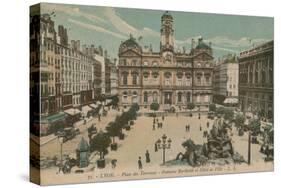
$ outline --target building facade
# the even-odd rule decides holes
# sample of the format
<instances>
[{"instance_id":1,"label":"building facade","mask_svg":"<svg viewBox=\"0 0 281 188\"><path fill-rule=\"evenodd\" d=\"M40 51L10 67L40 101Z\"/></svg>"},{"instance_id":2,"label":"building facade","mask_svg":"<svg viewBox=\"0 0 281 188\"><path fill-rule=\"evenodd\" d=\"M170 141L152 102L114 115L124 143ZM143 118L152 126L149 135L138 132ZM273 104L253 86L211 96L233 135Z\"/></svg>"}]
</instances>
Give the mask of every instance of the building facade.
<instances>
[{"instance_id":1,"label":"building facade","mask_svg":"<svg viewBox=\"0 0 281 188\"><path fill-rule=\"evenodd\" d=\"M30 90L31 96L31 103L36 100L35 94L38 94L40 102L36 105L41 107L37 111L37 121L40 122L40 129L41 134L47 134L48 128L52 125L63 125L64 120L70 116L77 115L76 120L80 120L78 116L82 111L85 116L90 109L89 104L93 103L95 96L100 96L102 92L102 88L101 84L102 80L102 66L101 61L98 61L93 54L99 54L103 51L101 47L94 50L92 55L88 50L86 52L81 49L79 40L69 40L66 27L59 25L58 30L56 33L54 21L51 19L52 15L46 14L33 16L30 21L30 62L31 72L30 76L31 84ZM105 80L110 80L110 69L106 71ZM110 83L107 82L107 89L110 93ZM103 61L106 59L102 56ZM103 70L107 70L105 66Z\"/></svg>"},{"instance_id":2,"label":"building facade","mask_svg":"<svg viewBox=\"0 0 281 188\"><path fill-rule=\"evenodd\" d=\"M114 62L110 64L110 72L111 70L110 77L110 82L111 92L111 96L115 96L118 95L118 70L116 64L117 59L114 59Z\"/></svg>"},{"instance_id":3,"label":"building facade","mask_svg":"<svg viewBox=\"0 0 281 188\"><path fill-rule=\"evenodd\" d=\"M213 85L214 90L214 94L213 99L214 103L222 104L237 105L238 103L238 85L239 81L238 60L235 55L228 55L218 61L214 68Z\"/></svg>"},{"instance_id":4,"label":"building facade","mask_svg":"<svg viewBox=\"0 0 281 188\"><path fill-rule=\"evenodd\" d=\"M273 116L273 64L274 44L273 40L263 44L255 47L249 50L244 51L240 53L239 62L239 100L241 107L242 111L247 112L257 113L262 116L272 120Z\"/></svg>"},{"instance_id":5,"label":"building facade","mask_svg":"<svg viewBox=\"0 0 281 188\"><path fill-rule=\"evenodd\" d=\"M192 40L191 52L175 52L174 38L173 17L169 12L165 12L161 18L161 27L160 31L161 35L160 48L160 52L153 52L152 48L146 51L140 46L132 36L120 45L119 50L118 79L118 94L121 105L125 106L133 103L137 103L145 107L153 102L159 103L164 110L172 108L185 108L188 103L194 103L198 107L207 107L212 100L212 87L213 65L213 58L211 44L207 45L201 37L195 47L195 40Z\"/></svg>"}]
</instances>

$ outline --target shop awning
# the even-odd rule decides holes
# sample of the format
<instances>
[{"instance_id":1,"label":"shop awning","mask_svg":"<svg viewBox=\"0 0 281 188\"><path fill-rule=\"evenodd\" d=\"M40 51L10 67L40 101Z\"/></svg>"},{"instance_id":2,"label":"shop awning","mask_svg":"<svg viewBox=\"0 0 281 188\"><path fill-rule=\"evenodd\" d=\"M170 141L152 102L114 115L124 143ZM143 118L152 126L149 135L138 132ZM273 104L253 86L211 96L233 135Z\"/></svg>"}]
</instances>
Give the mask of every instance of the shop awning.
<instances>
[{"instance_id":1,"label":"shop awning","mask_svg":"<svg viewBox=\"0 0 281 188\"><path fill-rule=\"evenodd\" d=\"M226 104L237 104L238 103L238 99L236 98L226 98L223 103Z\"/></svg>"},{"instance_id":2,"label":"shop awning","mask_svg":"<svg viewBox=\"0 0 281 188\"><path fill-rule=\"evenodd\" d=\"M93 103L89 105L90 107L95 109L99 106L98 105Z\"/></svg>"},{"instance_id":3,"label":"shop awning","mask_svg":"<svg viewBox=\"0 0 281 188\"><path fill-rule=\"evenodd\" d=\"M88 112L92 110L92 108L91 108L87 105L86 105L82 107L82 113L86 116Z\"/></svg>"},{"instance_id":4,"label":"shop awning","mask_svg":"<svg viewBox=\"0 0 281 188\"><path fill-rule=\"evenodd\" d=\"M64 111L64 112L69 115L73 115L72 116L82 113L81 112L79 109L71 108Z\"/></svg>"},{"instance_id":5,"label":"shop awning","mask_svg":"<svg viewBox=\"0 0 281 188\"><path fill-rule=\"evenodd\" d=\"M45 117L41 118L41 122L44 123L44 122L47 123L52 123L58 121L64 120L65 118L65 114L63 113L60 113L52 115Z\"/></svg>"}]
</instances>

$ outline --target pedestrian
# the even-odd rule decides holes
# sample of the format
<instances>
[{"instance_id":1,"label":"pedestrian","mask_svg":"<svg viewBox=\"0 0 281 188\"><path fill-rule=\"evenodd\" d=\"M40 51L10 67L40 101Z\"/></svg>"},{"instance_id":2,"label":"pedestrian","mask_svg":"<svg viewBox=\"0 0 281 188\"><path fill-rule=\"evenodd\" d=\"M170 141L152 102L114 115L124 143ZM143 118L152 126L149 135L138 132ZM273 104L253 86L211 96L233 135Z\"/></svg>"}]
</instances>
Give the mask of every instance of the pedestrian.
<instances>
[{"instance_id":1,"label":"pedestrian","mask_svg":"<svg viewBox=\"0 0 281 188\"><path fill-rule=\"evenodd\" d=\"M162 116L162 120L163 122L165 118L163 114Z\"/></svg>"},{"instance_id":2,"label":"pedestrian","mask_svg":"<svg viewBox=\"0 0 281 188\"><path fill-rule=\"evenodd\" d=\"M153 122L153 130L155 130L155 124Z\"/></svg>"},{"instance_id":3,"label":"pedestrian","mask_svg":"<svg viewBox=\"0 0 281 188\"><path fill-rule=\"evenodd\" d=\"M208 134L209 133L205 130L203 133L203 138L206 138Z\"/></svg>"},{"instance_id":4,"label":"pedestrian","mask_svg":"<svg viewBox=\"0 0 281 188\"><path fill-rule=\"evenodd\" d=\"M139 155L138 164L138 168L141 169L143 168L141 158Z\"/></svg>"},{"instance_id":5,"label":"pedestrian","mask_svg":"<svg viewBox=\"0 0 281 188\"><path fill-rule=\"evenodd\" d=\"M201 123L199 129L201 132L202 130Z\"/></svg>"},{"instance_id":6,"label":"pedestrian","mask_svg":"<svg viewBox=\"0 0 281 188\"><path fill-rule=\"evenodd\" d=\"M112 169L115 169L116 167L117 159L112 159L111 161Z\"/></svg>"},{"instance_id":7,"label":"pedestrian","mask_svg":"<svg viewBox=\"0 0 281 188\"><path fill-rule=\"evenodd\" d=\"M186 133L188 130L188 126L186 124L185 129Z\"/></svg>"},{"instance_id":8,"label":"pedestrian","mask_svg":"<svg viewBox=\"0 0 281 188\"><path fill-rule=\"evenodd\" d=\"M209 128L209 122L207 122L207 128Z\"/></svg>"},{"instance_id":9,"label":"pedestrian","mask_svg":"<svg viewBox=\"0 0 281 188\"><path fill-rule=\"evenodd\" d=\"M187 129L189 133L190 131L190 125L188 123Z\"/></svg>"},{"instance_id":10,"label":"pedestrian","mask_svg":"<svg viewBox=\"0 0 281 188\"><path fill-rule=\"evenodd\" d=\"M201 117L200 113L199 112L198 119L202 118Z\"/></svg>"},{"instance_id":11,"label":"pedestrian","mask_svg":"<svg viewBox=\"0 0 281 188\"><path fill-rule=\"evenodd\" d=\"M163 125L162 121L160 124L161 126L161 130L163 126Z\"/></svg>"},{"instance_id":12,"label":"pedestrian","mask_svg":"<svg viewBox=\"0 0 281 188\"><path fill-rule=\"evenodd\" d=\"M150 163L150 155L147 149L145 154L146 158L146 163Z\"/></svg>"},{"instance_id":13,"label":"pedestrian","mask_svg":"<svg viewBox=\"0 0 281 188\"><path fill-rule=\"evenodd\" d=\"M61 163L59 166L59 169L57 173L58 174L61 172L63 172L63 169Z\"/></svg>"},{"instance_id":14,"label":"pedestrian","mask_svg":"<svg viewBox=\"0 0 281 188\"><path fill-rule=\"evenodd\" d=\"M155 143L155 152L159 151L158 150L157 143Z\"/></svg>"}]
</instances>

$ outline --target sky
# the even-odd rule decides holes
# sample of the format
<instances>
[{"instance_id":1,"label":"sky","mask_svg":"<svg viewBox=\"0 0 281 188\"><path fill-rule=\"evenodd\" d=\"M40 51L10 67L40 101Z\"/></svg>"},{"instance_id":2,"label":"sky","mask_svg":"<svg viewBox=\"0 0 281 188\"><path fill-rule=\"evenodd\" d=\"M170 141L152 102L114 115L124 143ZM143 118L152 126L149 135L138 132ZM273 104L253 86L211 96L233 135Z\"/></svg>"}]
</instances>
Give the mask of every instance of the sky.
<instances>
[{"instance_id":1,"label":"sky","mask_svg":"<svg viewBox=\"0 0 281 188\"><path fill-rule=\"evenodd\" d=\"M69 39L74 40L80 40L82 44L101 46L108 51L111 58L118 58L118 49L122 41L128 40L130 33L134 37L143 48L152 45L154 51L159 51L160 39L160 23L162 14L167 10L155 10L133 9L107 7L70 5L66 4L42 4L41 13L50 13L55 12L51 19L55 21L56 29L58 25L64 25L68 30ZM221 57L230 53L235 54L239 54L239 52L273 39L274 37L274 19L270 17L238 16L215 14L199 13L169 11L172 15L174 19L175 40L176 50L181 50L184 46L188 51L191 46L191 38L197 39L201 36L207 44L211 42L215 58Z\"/></svg>"}]
</instances>

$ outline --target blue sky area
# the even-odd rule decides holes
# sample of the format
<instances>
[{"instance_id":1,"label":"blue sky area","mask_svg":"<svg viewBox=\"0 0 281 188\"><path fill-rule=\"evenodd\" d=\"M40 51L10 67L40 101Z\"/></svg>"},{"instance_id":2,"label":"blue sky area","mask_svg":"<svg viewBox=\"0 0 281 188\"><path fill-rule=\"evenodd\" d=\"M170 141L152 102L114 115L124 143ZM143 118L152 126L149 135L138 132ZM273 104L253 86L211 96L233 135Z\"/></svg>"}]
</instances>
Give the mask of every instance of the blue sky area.
<instances>
[{"instance_id":1,"label":"blue sky area","mask_svg":"<svg viewBox=\"0 0 281 188\"><path fill-rule=\"evenodd\" d=\"M82 44L91 44L100 45L107 49L111 57L114 58L118 56L118 49L121 42L129 38L130 33L134 36L143 47L152 45L154 51L159 51L160 35L160 27L161 15L165 12L160 10L127 9L123 8L101 7L57 4L42 4L41 9L42 13L48 13L55 12L55 16L52 17L56 25L56 31L58 25L63 25L68 29L69 39L80 40ZM190 49L191 39L196 39L202 37L207 42L212 42L212 46L214 51L214 56L217 58L230 53L234 53L238 54L240 51L270 40L274 39L274 22L273 18L267 17L239 16L214 14L196 13L170 11L174 19L175 38L176 44L176 49L180 50L184 45L186 49ZM142 39L138 40L141 36Z\"/></svg>"}]
</instances>

